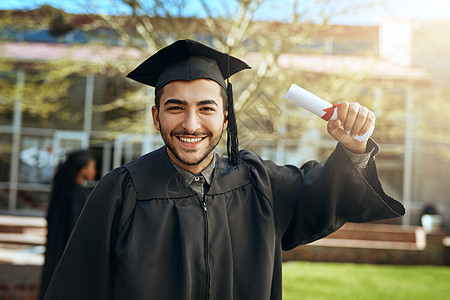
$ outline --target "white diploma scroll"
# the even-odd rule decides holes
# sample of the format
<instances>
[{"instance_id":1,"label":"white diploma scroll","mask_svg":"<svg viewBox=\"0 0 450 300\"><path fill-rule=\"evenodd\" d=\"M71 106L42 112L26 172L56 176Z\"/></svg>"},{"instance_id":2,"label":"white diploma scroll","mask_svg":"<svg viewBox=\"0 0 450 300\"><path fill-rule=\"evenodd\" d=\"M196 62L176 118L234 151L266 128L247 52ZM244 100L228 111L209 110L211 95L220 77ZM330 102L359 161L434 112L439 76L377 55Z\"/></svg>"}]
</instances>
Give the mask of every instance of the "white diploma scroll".
<instances>
[{"instance_id":1,"label":"white diploma scroll","mask_svg":"<svg viewBox=\"0 0 450 300\"><path fill-rule=\"evenodd\" d=\"M339 105L332 104L328 102L306 90L300 87L293 83L284 98L297 105L305 109L327 121L330 120L337 120L337 110ZM374 125L368 132L362 136L357 135L353 138L359 141L366 141L372 134L374 130ZM346 132L349 133L350 131Z\"/></svg>"}]
</instances>

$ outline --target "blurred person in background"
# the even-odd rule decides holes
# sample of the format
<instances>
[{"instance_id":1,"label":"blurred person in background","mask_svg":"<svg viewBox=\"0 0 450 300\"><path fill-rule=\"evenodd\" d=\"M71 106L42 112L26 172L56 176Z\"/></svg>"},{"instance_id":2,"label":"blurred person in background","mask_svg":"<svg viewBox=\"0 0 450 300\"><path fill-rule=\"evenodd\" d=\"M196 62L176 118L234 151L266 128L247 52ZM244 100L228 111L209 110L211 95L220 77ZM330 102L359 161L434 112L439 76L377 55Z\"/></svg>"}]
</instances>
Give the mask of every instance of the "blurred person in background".
<instances>
[{"instance_id":1,"label":"blurred person in background","mask_svg":"<svg viewBox=\"0 0 450 300\"><path fill-rule=\"evenodd\" d=\"M96 165L96 161L89 150L77 150L66 155L66 159L58 165L53 179L51 197L47 217L47 226L48 230L47 237L45 257L41 281L40 299L42 299L55 268L63 252L72 230L77 220L92 189L92 183L97 175Z\"/></svg>"}]
</instances>

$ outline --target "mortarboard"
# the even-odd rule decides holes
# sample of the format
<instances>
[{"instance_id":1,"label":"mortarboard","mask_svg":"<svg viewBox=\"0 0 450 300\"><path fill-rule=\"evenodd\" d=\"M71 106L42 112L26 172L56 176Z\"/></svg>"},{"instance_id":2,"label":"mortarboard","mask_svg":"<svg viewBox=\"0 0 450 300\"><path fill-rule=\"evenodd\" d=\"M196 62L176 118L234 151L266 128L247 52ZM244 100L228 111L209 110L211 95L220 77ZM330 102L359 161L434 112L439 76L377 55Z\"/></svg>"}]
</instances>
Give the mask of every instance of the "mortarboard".
<instances>
[{"instance_id":1,"label":"mortarboard","mask_svg":"<svg viewBox=\"0 0 450 300\"><path fill-rule=\"evenodd\" d=\"M227 153L230 164L236 166L238 163L239 155L236 119L234 111L234 104L230 76L242 70L251 68L246 63L239 59L192 40L187 39L185 40L179 40L168 46L162 49L147 59L127 75L128 78L132 79L144 84L155 87L155 94L165 85L172 81L180 80L187 81L204 78L213 80L227 91L228 120L227 137ZM225 85L225 79L227 79L227 85Z\"/></svg>"}]
</instances>

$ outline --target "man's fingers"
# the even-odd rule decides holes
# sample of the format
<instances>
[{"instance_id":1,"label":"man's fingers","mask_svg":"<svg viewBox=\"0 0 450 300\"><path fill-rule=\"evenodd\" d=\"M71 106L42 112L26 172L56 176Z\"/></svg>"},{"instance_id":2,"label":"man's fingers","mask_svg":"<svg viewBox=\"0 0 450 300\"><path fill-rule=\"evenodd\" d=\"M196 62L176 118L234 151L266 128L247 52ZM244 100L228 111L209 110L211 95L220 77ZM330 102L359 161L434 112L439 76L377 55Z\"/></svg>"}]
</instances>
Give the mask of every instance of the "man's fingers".
<instances>
[{"instance_id":1,"label":"man's fingers","mask_svg":"<svg viewBox=\"0 0 450 300\"><path fill-rule=\"evenodd\" d=\"M328 121L327 128L329 134L334 137L337 141L342 143L346 148L355 153L362 153L366 152L367 140L359 142L353 138L357 135L362 136L370 130L375 124L375 116L372 111L356 102L350 103L343 101L338 109L338 119L333 121ZM344 130L339 127L343 126ZM350 134L347 134L348 130Z\"/></svg>"},{"instance_id":2,"label":"man's fingers","mask_svg":"<svg viewBox=\"0 0 450 300\"><path fill-rule=\"evenodd\" d=\"M347 115L345 121L343 121L345 131L349 131L354 127L356 122L359 117L359 111L361 106L359 103L355 102L349 104L349 107L347 111ZM361 126L362 128L362 123Z\"/></svg>"},{"instance_id":3,"label":"man's fingers","mask_svg":"<svg viewBox=\"0 0 450 300\"><path fill-rule=\"evenodd\" d=\"M358 113L360 105L356 102L351 103L344 101L339 103L340 105L339 109L338 110L338 118L342 123L345 131L348 131L352 129L356 120Z\"/></svg>"},{"instance_id":4,"label":"man's fingers","mask_svg":"<svg viewBox=\"0 0 450 300\"><path fill-rule=\"evenodd\" d=\"M356 113L354 122L351 128L350 136L355 136L361 133L361 131L363 128L367 120L367 117L369 113L369 111L366 107L362 106L360 106L358 112Z\"/></svg>"},{"instance_id":5,"label":"man's fingers","mask_svg":"<svg viewBox=\"0 0 450 300\"><path fill-rule=\"evenodd\" d=\"M339 103L340 105L338 112L338 118L342 123L344 130L352 136L360 135L361 136L365 134L375 123L375 115L367 107L361 106L358 102L354 102L350 103L345 101Z\"/></svg>"},{"instance_id":6,"label":"man's fingers","mask_svg":"<svg viewBox=\"0 0 450 300\"><path fill-rule=\"evenodd\" d=\"M368 113L364 125L359 132L358 135L362 136L366 133L374 126L375 126L375 119L376 121L375 115L372 111L368 110Z\"/></svg>"},{"instance_id":7,"label":"man's fingers","mask_svg":"<svg viewBox=\"0 0 450 300\"><path fill-rule=\"evenodd\" d=\"M338 109L338 118L344 125L346 120L349 107L349 103L345 101L339 102L340 106Z\"/></svg>"},{"instance_id":8,"label":"man's fingers","mask_svg":"<svg viewBox=\"0 0 450 300\"><path fill-rule=\"evenodd\" d=\"M349 136L341 127L342 123L338 118L337 120L333 120L328 122L327 126L327 130L328 132L333 138L342 143L349 142L353 141L353 137Z\"/></svg>"},{"instance_id":9,"label":"man's fingers","mask_svg":"<svg viewBox=\"0 0 450 300\"><path fill-rule=\"evenodd\" d=\"M341 126L341 122L338 118L337 120L332 120L328 122L328 132L333 132L333 133L337 131L340 127Z\"/></svg>"}]
</instances>

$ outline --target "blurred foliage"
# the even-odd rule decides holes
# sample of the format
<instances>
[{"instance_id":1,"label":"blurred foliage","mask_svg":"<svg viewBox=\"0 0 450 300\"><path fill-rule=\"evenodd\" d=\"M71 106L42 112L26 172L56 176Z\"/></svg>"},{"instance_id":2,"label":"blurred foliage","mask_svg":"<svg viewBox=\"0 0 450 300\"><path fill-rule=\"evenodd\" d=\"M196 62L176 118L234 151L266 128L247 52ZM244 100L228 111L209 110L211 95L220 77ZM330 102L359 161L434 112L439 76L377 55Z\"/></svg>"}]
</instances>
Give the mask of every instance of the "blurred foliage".
<instances>
[{"instance_id":1,"label":"blurred foliage","mask_svg":"<svg viewBox=\"0 0 450 300\"><path fill-rule=\"evenodd\" d=\"M415 103L413 113L414 117L414 121L417 125L416 130L416 137L424 141L421 151L427 155L433 155L450 162L450 153L449 149L450 145L450 135L448 131L450 120L449 122L450 110L450 100L449 102L450 88L445 88L422 91L418 91L415 95Z\"/></svg>"},{"instance_id":2,"label":"blurred foliage","mask_svg":"<svg viewBox=\"0 0 450 300\"><path fill-rule=\"evenodd\" d=\"M359 101L377 113L377 129L375 135L380 142L398 144L404 143L405 97L402 93L411 83L400 83L394 80L375 81L370 78L371 70L364 70L359 73L312 73L294 69L280 68L278 62L282 54L292 53L298 45L310 43L318 36L324 38L338 34L330 25L330 21L337 16L356 13L361 9L384 1L355 0L344 3L329 0L279 2L270 0L199 1L198 14L206 17L200 18L185 14L192 10L188 1L176 0L166 1L112 0L108 14L93 1L80 2L87 12L82 15L70 14L47 5L29 12L5 11L0 19L0 27L14 29L49 29L56 36L62 36L74 30L80 30L90 35L90 47L99 51L112 51L110 45L141 51L140 59L123 55L108 59L97 58L87 61L63 59L55 61L36 62L27 74L22 106L25 113L38 116L43 120L55 115L66 122L79 122L80 112L72 113L68 105L67 96L76 76L94 74L123 77L141 61L159 49L178 39L189 38L212 44L217 49L238 57L249 59L253 69L236 75L232 78L241 136L250 144L253 139L272 141L282 138L298 138L309 128L320 127L326 132L324 122L282 99L292 82L296 83L329 101ZM112 118L107 123L108 129L117 132L143 133L149 130L142 124L148 124L148 106L153 96L152 89L142 85L127 82L126 87L107 101L95 104L94 113L111 113ZM417 124L417 136L440 141L446 147L449 143L446 131L448 121L444 118L449 110L446 91L430 94L428 89L420 90L424 95L416 96L414 111L421 114ZM14 87L15 77L13 70L20 67L9 61L0 61L0 71L5 79L0 81L1 97L0 113L11 111L16 92ZM267 10L284 9L287 22L257 20L254 15L263 8ZM374 88L380 88L384 90L382 99L374 100ZM416 106L424 98L434 98L425 105Z\"/></svg>"}]
</instances>

